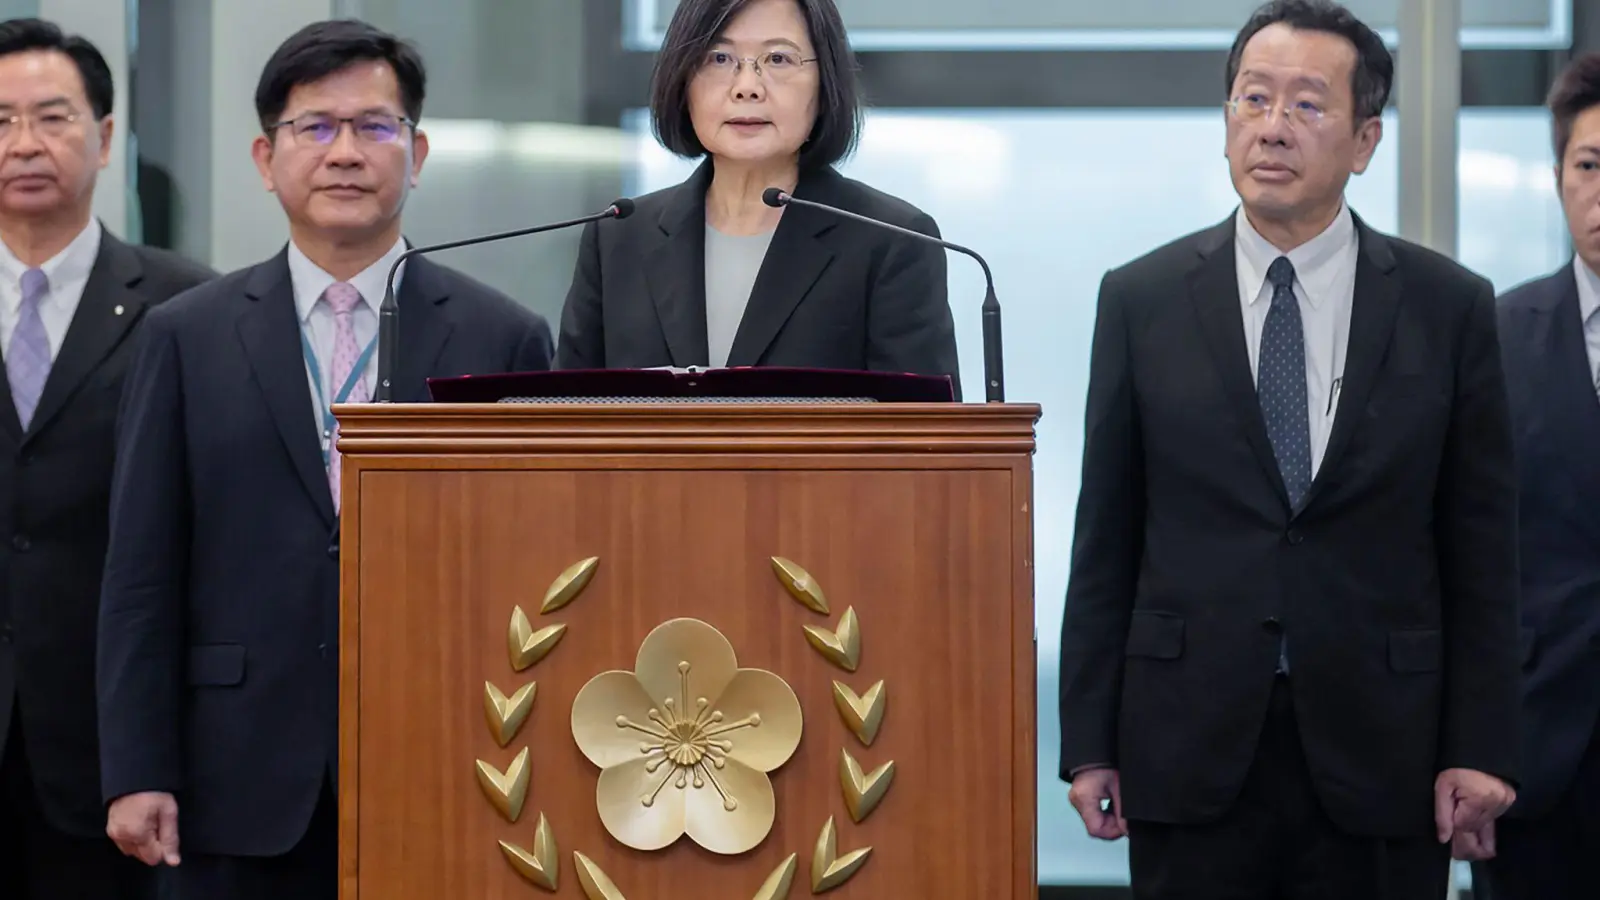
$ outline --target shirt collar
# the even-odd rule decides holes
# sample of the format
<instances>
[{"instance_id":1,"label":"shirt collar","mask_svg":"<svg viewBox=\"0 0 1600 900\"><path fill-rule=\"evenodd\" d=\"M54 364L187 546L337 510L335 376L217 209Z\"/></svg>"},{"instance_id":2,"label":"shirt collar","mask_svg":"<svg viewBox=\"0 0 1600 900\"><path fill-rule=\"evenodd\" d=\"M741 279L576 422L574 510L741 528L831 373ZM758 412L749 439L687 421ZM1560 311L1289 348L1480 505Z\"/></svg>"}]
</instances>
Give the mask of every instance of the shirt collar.
<instances>
[{"instance_id":1,"label":"shirt collar","mask_svg":"<svg viewBox=\"0 0 1600 900\"><path fill-rule=\"evenodd\" d=\"M335 278L309 259L291 239L288 250L288 259L298 318L303 323L308 322L312 311L328 287L336 282ZM364 305L376 311L382 300L389 270L407 247L402 236L385 255L351 279L349 283L359 291ZM404 272L404 264L396 274L395 287L398 292Z\"/></svg>"},{"instance_id":2,"label":"shirt collar","mask_svg":"<svg viewBox=\"0 0 1600 900\"><path fill-rule=\"evenodd\" d=\"M1294 267L1297 281L1302 285L1306 299L1316 309L1326 297L1340 269L1340 261L1354 256L1358 243L1352 214L1348 206L1342 203L1339 213L1326 229L1315 237L1285 254L1279 250L1260 234L1250 222L1242 205L1236 215L1236 244L1240 251L1241 275L1247 288L1249 303L1253 304L1261 300L1269 266L1280 256L1287 256Z\"/></svg>"},{"instance_id":3,"label":"shirt collar","mask_svg":"<svg viewBox=\"0 0 1600 900\"><path fill-rule=\"evenodd\" d=\"M1574 266L1580 307L1581 321L1586 325L1600 307L1600 274L1589 268L1582 258L1574 256Z\"/></svg>"},{"instance_id":4,"label":"shirt collar","mask_svg":"<svg viewBox=\"0 0 1600 900\"><path fill-rule=\"evenodd\" d=\"M63 249L39 267L45 274L52 288L80 279L87 279L98 257L102 233L102 227L96 218L91 217L87 226ZM19 284L23 274L29 267L20 260L4 242L0 242L0 276L7 284L14 285Z\"/></svg>"}]
</instances>

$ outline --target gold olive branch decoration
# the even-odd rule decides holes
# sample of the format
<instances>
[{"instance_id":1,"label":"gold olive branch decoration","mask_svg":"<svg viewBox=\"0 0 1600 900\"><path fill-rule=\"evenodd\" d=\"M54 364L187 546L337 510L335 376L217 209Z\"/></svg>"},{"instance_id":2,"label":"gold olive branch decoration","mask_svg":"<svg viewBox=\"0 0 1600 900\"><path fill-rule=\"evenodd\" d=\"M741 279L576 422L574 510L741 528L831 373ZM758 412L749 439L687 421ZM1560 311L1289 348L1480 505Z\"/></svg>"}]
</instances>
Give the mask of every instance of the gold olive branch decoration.
<instances>
[{"instance_id":1,"label":"gold olive branch decoration","mask_svg":"<svg viewBox=\"0 0 1600 900\"><path fill-rule=\"evenodd\" d=\"M546 816L540 812L531 849L503 839L498 845L507 861L523 879L545 891L556 892L559 882L559 857L555 838ZM488 800L510 823L517 823L523 810L531 776L528 746L524 746L504 772L482 759L476 760L477 779ZM507 695L493 683L486 680L484 688L484 712L490 734L502 749L516 738L532 711L538 683L530 681ZM566 624L555 624L536 630L521 605L514 607L507 638L510 665L515 672L523 672L545 658L565 634ZM600 559L591 556L568 567L549 585L539 610L541 616L565 607L579 596L592 580Z\"/></svg>"},{"instance_id":2,"label":"gold olive branch decoration","mask_svg":"<svg viewBox=\"0 0 1600 900\"><path fill-rule=\"evenodd\" d=\"M896 763L888 761L867 773L846 748L841 748L839 781L847 810L853 822L862 823L881 803L893 781ZM834 820L831 816L821 829L813 849L810 870L812 894L823 894L850 880L866 863L873 849L869 846L839 854ZM836 679L833 683L834 703L845 725L863 746L870 747L876 739L883 721L886 699L885 683L880 679L863 694L858 694L846 683ZM857 671L861 657L861 631L854 607L847 607L834 630L816 625L802 626L807 642L829 663L851 674ZM783 586L808 609L827 615L828 607L820 584L808 571L788 559L773 557L773 568Z\"/></svg>"},{"instance_id":3,"label":"gold olive branch decoration","mask_svg":"<svg viewBox=\"0 0 1600 900\"><path fill-rule=\"evenodd\" d=\"M526 880L538 887L551 892L556 891L558 886L558 865L559 861L555 839L545 816L541 812L531 851L504 840L499 842L500 849L514 870Z\"/></svg>"},{"instance_id":4,"label":"gold olive branch decoration","mask_svg":"<svg viewBox=\"0 0 1600 900\"><path fill-rule=\"evenodd\" d=\"M548 588L540 610L541 614L548 614L565 606L574 600L587 586L597 569L599 561L599 557L589 557L574 564L562 572Z\"/></svg>"},{"instance_id":5,"label":"gold olive branch decoration","mask_svg":"<svg viewBox=\"0 0 1600 900\"><path fill-rule=\"evenodd\" d=\"M772 566L778 579L794 598L808 609L825 616L829 614L829 606L822 589L806 570L788 559L776 556L771 558Z\"/></svg>"}]
</instances>

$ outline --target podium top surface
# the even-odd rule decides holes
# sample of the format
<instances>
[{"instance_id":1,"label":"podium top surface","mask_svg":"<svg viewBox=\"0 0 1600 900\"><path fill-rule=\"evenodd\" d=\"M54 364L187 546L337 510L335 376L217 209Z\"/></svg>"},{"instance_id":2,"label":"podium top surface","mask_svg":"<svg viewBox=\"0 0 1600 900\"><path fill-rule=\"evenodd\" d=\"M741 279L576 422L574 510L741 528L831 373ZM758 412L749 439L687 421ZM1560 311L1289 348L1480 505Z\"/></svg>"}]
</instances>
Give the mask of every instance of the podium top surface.
<instances>
[{"instance_id":1,"label":"podium top surface","mask_svg":"<svg viewBox=\"0 0 1600 900\"><path fill-rule=\"evenodd\" d=\"M529 402L613 402L642 403L666 401L725 402L756 400L767 402L818 402L833 401L894 403L917 402L955 402L952 381L948 376L928 376L904 373L784 367L680 368L558 370L494 374L428 379L430 397L437 402L462 403Z\"/></svg>"},{"instance_id":2,"label":"podium top surface","mask_svg":"<svg viewBox=\"0 0 1600 900\"><path fill-rule=\"evenodd\" d=\"M336 405L333 410L340 424L339 450L342 455L438 453L442 454L595 453L792 453L1031 454L1035 448L1035 424L1041 413L1037 404L790 402L654 402L646 403L520 402L516 403L372 403Z\"/></svg>"}]
</instances>

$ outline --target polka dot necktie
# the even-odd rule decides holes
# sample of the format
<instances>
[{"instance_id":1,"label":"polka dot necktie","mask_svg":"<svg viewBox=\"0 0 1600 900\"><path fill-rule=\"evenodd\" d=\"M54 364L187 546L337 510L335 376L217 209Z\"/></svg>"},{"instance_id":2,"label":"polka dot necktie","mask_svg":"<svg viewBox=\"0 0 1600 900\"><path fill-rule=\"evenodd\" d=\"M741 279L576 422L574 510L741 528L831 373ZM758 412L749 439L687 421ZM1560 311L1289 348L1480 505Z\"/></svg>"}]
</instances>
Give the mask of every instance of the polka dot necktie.
<instances>
[{"instance_id":1,"label":"polka dot necktie","mask_svg":"<svg viewBox=\"0 0 1600 900\"><path fill-rule=\"evenodd\" d=\"M330 391L338 391L353 374L360 354L353 323L353 312L363 299L358 289L347 283L336 283L326 289L323 298L334 312L335 326ZM341 505L341 462L337 447L338 425L330 437L328 475L333 503L336 513ZM359 377L345 401L349 403L365 403L370 401L370 390L364 374ZM329 396L330 405L335 397Z\"/></svg>"},{"instance_id":2,"label":"polka dot necktie","mask_svg":"<svg viewBox=\"0 0 1600 900\"><path fill-rule=\"evenodd\" d=\"M1312 474L1305 352L1301 314L1293 289L1295 274L1292 263L1285 257L1279 257L1269 266L1268 279L1273 286L1273 295L1262 333L1258 365L1257 391L1268 434L1292 508L1298 511L1311 484Z\"/></svg>"}]
</instances>

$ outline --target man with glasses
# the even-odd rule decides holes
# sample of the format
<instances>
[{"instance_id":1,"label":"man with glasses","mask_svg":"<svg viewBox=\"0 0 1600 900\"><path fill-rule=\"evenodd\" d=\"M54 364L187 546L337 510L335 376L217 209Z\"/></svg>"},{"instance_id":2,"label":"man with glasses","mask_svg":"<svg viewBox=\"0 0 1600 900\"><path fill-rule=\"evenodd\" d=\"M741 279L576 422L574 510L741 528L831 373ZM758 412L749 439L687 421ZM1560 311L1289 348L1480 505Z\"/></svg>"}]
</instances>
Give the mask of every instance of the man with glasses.
<instances>
[{"instance_id":1,"label":"man with glasses","mask_svg":"<svg viewBox=\"0 0 1600 900\"><path fill-rule=\"evenodd\" d=\"M1236 39L1227 65L1226 154L1241 203L1236 215L1105 275L1090 361L1083 474L1061 645L1061 774L1091 836L1109 840L1127 836L1135 898L1320 897L1407 900L1445 897L1452 839L1479 835L1511 804L1517 772L1516 505L1510 424L1497 344L1492 285L1439 254L1369 229L1343 201L1348 178L1365 170L1379 141L1394 65L1380 37L1343 8L1325 0L1276 0L1258 9Z\"/></svg>"},{"instance_id":2,"label":"man with glasses","mask_svg":"<svg viewBox=\"0 0 1600 900\"><path fill-rule=\"evenodd\" d=\"M358 21L332 21L309 26L288 39L267 62L254 99L262 130L252 149L266 189L276 194L288 218L290 242L277 256L188 293L149 318L144 345L130 376L118 444L121 457L112 492L112 530L100 624L99 699L109 832L124 852L151 865L172 865L170 882L180 898L333 900L337 895L338 522L340 465L331 406L369 400L376 375L377 315L387 273L404 249L400 211L423 166L429 144L418 126L425 93L424 65L413 47ZM426 378L547 369L554 347L545 320L477 281L419 256L404 263L397 292L400 320L393 398L401 403L426 400Z\"/></svg>"},{"instance_id":3,"label":"man with glasses","mask_svg":"<svg viewBox=\"0 0 1600 900\"><path fill-rule=\"evenodd\" d=\"M120 855L105 835L94 702L95 633L113 466L113 424L121 385L147 311L215 274L171 253L122 243L91 214L97 175L111 158L113 81L105 60L91 43L36 18L0 22L0 350L5 362L0 403L0 896L25 900L89 897L116 900L148 896L151 875Z\"/></svg>"}]
</instances>

